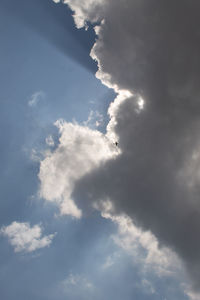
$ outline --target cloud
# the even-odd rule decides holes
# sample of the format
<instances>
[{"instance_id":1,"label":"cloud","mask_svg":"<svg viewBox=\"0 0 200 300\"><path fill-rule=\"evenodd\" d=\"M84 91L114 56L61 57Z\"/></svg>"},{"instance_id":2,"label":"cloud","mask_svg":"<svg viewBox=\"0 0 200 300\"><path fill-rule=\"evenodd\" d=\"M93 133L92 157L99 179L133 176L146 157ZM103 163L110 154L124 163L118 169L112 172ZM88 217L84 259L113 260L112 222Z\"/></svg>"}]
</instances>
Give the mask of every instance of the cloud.
<instances>
[{"instance_id":1,"label":"cloud","mask_svg":"<svg viewBox=\"0 0 200 300\"><path fill-rule=\"evenodd\" d=\"M99 11L101 8L103 3L105 3L105 0L82 0L81 2L78 0L65 0L61 1L65 4L68 4L70 7L74 12L74 18L77 28L80 28L86 26L87 29L87 20L89 20L93 22L97 22L99 21L99 17L98 15ZM62 0L53 0L53 2L58 3L62 2L60 1ZM96 13L97 10L97 15Z\"/></svg>"},{"instance_id":2,"label":"cloud","mask_svg":"<svg viewBox=\"0 0 200 300\"><path fill-rule=\"evenodd\" d=\"M44 92L40 91L39 92L35 92L35 93L31 95L29 102L28 100L28 105L31 107L35 107L38 103L40 101L43 99L44 99L45 95Z\"/></svg>"},{"instance_id":3,"label":"cloud","mask_svg":"<svg viewBox=\"0 0 200 300\"><path fill-rule=\"evenodd\" d=\"M117 149L105 136L98 131L92 130L87 127L81 126L77 124L69 123L62 121L57 121L56 125L59 129L60 135L59 144L56 150L52 152L48 152L44 160L41 162L40 167L39 178L41 183L40 190L40 196L49 201L56 202L60 208L61 214L71 215L76 218L80 218L82 213L80 209L75 204L71 196L76 181L89 172L101 164L104 164L106 160L117 156Z\"/></svg>"},{"instance_id":4,"label":"cloud","mask_svg":"<svg viewBox=\"0 0 200 300\"><path fill-rule=\"evenodd\" d=\"M64 295L69 297L70 299L74 298L78 299L82 298L83 299L94 298L96 294L94 294L95 290L96 290L94 284L83 274L76 274L70 273L69 276L60 283L59 284L59 290L61 290L64 294Z\"/></svg>"},{"instance_id":5,"label":"cloud","mask_svg":"<svg viewBox=\"0 0 200 300\"><path fill-rule=\"evenodd\" d=\"M189 299L194 300L199 300L200 298L200 293L196 293L190 290L191 289L187 289L186 288L185 293L189 298Z\"/></svg>"},{"instance_id":6,"label":"cloud","mask_svg":"<svg viewBox=\"0 0 200 300\"><path fill-rule=\"evenodd\" d=\"M76 289L78 287L80 289L89 289L89 290L94 288L93 284L84 276L82 275L75 275L71 273L70 273L68 277L63 281L62 282L63 287L67 289L67 288L71 288L73 285Z\"/></svg>"},{"instance_id":7,"label":"cloud","mask_svg":"<svg viewBox=\"0 0 200 300\"><path fill-rule=\"evenodd\" d=\"M17 252L32 252L37 250L38 249L46 247L50 245L55 235L56 234L52 234L47 236L42 236L42 228L38 225L34 225L32 228L29 223L24 223L14 222L7 226L3 226L1 229L1 234L8 238L10 244L14 247L14 251Z\"/></svg>"},{"instance_id":8,"label":"cloud","mask_svg":"<svg viewBox=\"0 0 200 300\"><path fill-rule=\"evenodd\" d=\"M91 128L97 128L103 125L103 119L104 121L103 115L98 112L99 111L90 110L90 112L87 120L83 122L83 125Z\"/></svg>"},{"instance_id":9,"label":"cloud","mask_svg":"<svg viewBox=\"0 0 200 300\"><path fill-rule=\"evenodd\" d=\"M142 286L144 290L145 291L149 294L155 294L156 292L153 286L152 287L152 283L146 279L143 279L142 282Z\"/></svg>"},{"instance_id":10,"label":"cloud","mask_svg":"<svg viewBox=\"0 0 200 300\"><path fill-rule=\"evenodd\" d=\"M120 257L119 253L115 252L113 254L106 257L105 261L102 266L102 270L104 270L104 271L111 268L116 262L117 261L118 261Z\"/></svg>"},{"instance_id":11,"label":"cloud","mask_svg":"<svg viewBox=\"0 0 200 300\"><path fill-rule=\"evenodd\" d=\"M121 153L115 160L108 160L105 164L97 166L74 185L74 198L80 203L80 199L88 199L91 203L105 199L111 199L116 214L125 213L136 222L136 225L154 234L161 245L167 246L177 253L184 262L193 282L194 288L199 289L200 267L200 243L199 239L200 217L199 195L200 185L200 177L199 173L200 157L199 153L200 145L199 134L200 126L199 115L200 107L199 103L200 93L199 83L200 69L199 15L200 3L194 0L160 1L153 0L119 1L112 0L104 1L86 1L66 0L65 2L75 11L74 16L77 27L84 26L88 21L100 24L95 28L98 38L91 52L92 57L97 60L99 69L97 75L106 86L113 87L120 95L122 90L126 92L123 101L116 100L111 106L111 120L108 126L108 133L118 137ZM144 102L144 106L138 111L136 104L140 103L141 98Z\"/></svg>"},{"instance_id":12,"label":"cloud","mask_svg":"<svg viewBox=\"0 0 200 300\"><path fill-rule=\"evenodd\" d=\"M99 12L100 12L102 8L102 4L106 4L106 1L104 0L82 0L81 2L78 0L63 0L63 3L68 4L70 7L74 12L74 18L77 28L80 28L84 26L87 28L87 21L89 21L94 22L94 23L99 21Z\"/></svg>"},{"instance_id":13,"label":"cloud","mask_svg":"<svg viewBox=\"0 0 200 300\"><path fill-rule=\"evenodd\" d=\"M53 147L55 144L53 137L50 135L45 139L45 141L48 146Z\"/></svg>"},{"instance_id":14,"label":"cloud","mask_svg":"<svg viewBox=\"0 0 200 300\"><path fill-rule=\"evenodd\" d=\"M30 155L30 159L35 162L40 162L41 158L41 153L35 149L31 149Z\"/></svg>"},{"instance_id":15,"label":"cloud","mask_svg":"<svg viewBox=\"0 0 200 300\"><path fill-rule=\"evenodd\" d=\"M124 214L118 215L112 214L113 207L111 202L103 202L99 208L103 217L110 220L116 224L118 229L118 233L112 236L115 243L120 247L125 250L128 254L132 256L134 261L140 264L141 268L146 272L149 271L153 271L159 276L173 276L180 272L181 268L181 264L176 255L169 249L165 247L159 247L158 241L153 234L149 231L144 231L136 226L131 218ZM113 260L109 256L107 262L108 266L113 264Z\"/></svg>"}]
</instances>

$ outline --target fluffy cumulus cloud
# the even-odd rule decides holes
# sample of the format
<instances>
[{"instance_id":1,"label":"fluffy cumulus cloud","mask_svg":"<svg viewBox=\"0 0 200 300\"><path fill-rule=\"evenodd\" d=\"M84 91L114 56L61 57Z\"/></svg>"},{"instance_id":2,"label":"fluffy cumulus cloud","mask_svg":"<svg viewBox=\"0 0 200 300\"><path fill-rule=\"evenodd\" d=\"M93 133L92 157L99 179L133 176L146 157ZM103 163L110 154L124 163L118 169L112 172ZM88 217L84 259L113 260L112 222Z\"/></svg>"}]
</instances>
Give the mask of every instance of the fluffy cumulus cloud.
<instances>
[{"instance_id":1,"label":"fluffy cumulus cloud","mask_svg":"<svg viewBox=\"0 0 200 300\"><path fill-rule=\"evenodd\" d=\"M14 248L14 252L32 252L38 249L46 247L50 245L55 234L53 234L46 236L42 236L42 228L38 225L34 225L32 228L29 223L24 223L14 222L9 225L1 228L1 234L8 238L8 239L10 243Z\"/></svg>"},{"instance_id":2,"label":"fluffy cumulus cloud","mask_svg":"<svg viewBox=\"0 0 200 300\"><path fill-rule=\"evenodd\" d=\"M61 213L62 214L70 215L76 218L80 218L82 213L80 209L76 205L72 199L71 194L74 188L76 181L93 169L98 167L100 164L104 164L109 158L116 157L118 152L116 148L110 140L98 131L92 130L85 126L81 126L77 124L68 123L63 121L57 121L55 126L58 126L60 133L59 146L55 151L49 152L45 158L41 163L39 177L41 182L40 193L42 197L49 201L55 202L59 205Z\"/></svg>"},{"instance_id":3,"label":"fluffy cumulus cloud","mask_svg":"<svg viewBox=\"0 0 200 300\"><path fill-rule=\"evenodd\" d=\"M91 52L92 57L97 60L99 69L97 75L106 86L113 87L119 96L109 108L110 120L106 137L95 131L66 124L63 128L71 127L67 144L62 131L60 147L41 163L40 177L42 184L42 195L49 200L60 198L62 207L71 194L79 207L94 205L101 207L102 201L109 200L112 204L112 216L126 214L142 230L152 233L163 247L170 247L183 261L193 283L193 291L188 293L194 298L200 285L200 242L199 238L200 218L199 192L200 188L200 140L199 136L200 128L199 114L200 110L200 89L199 85L200 69L199 1L193 0L159 0L106 0L93 0L87 1L65 0L74 12L74 16L77 27L86 26L88 21L96 25L97 40ZM114 158L110 154L105 161L103 153L108 153L104 139L118 140L120 151ZM47 191L44 177L46 167L51 174L48 186L52 185L51 193ZM76 127L78 131L79 143L73 134ZM103 159L104 163L97 163L99 155ZM75 215L80 215L79 209Z\"/></svg>"}]
</instances>

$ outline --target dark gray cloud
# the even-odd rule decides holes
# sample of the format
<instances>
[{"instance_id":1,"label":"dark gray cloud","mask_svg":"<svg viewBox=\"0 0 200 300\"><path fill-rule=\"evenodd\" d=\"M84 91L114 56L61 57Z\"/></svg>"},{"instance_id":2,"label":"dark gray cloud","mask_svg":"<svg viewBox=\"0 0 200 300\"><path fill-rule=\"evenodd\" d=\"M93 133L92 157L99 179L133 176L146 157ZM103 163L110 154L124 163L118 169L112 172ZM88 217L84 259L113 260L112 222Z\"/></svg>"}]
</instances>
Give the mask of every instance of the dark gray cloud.
<instances>
[{"instance_id":1,"label":"dark gray cloud","mask_svg":"<svg viewBox=\"0 0 200 300\"><path fill-rule=\"evenodd\" d=\"M85 176L77 183L74 193L74 198L80 199L80 207L84 199L95 201L110 198L117 212L124 212L133 218L138 225L153 232L162 245L166 245L173 249L183 259L193 281L195 288L199 289L200 277L200 242L199 238L200 218L199 190L200 174L199 170L200 162L200 141L199 137L200 127L200 106L199 102L200 90L199 84L200 72L200 35L199 31L200 23L199 15L200 3L195 0L170 1L158 0L113 1L102 2L99 19L104 19L99 31L99 38L93 50L93 54L97 57L99 64L99 77L105 81L105 74L109 74L109 84L117 84L118 88L131 91L136 96L129 97L120 104L115 114L116 124L114 129L119 138L119 146L123 153L114 160L108 161ZM145 99L144 109L139 114L136 108L139 93Z\"/></svg>"}]
</instances>

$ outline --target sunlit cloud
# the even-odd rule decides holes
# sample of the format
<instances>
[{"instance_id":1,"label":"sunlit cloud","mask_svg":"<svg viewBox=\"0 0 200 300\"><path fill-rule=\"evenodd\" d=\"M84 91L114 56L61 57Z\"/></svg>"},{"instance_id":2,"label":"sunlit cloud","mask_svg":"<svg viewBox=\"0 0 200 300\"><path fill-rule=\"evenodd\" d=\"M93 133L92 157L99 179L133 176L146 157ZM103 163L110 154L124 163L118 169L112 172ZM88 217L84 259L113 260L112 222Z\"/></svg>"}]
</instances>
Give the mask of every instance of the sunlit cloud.
<instances>
[{"instance_id":1,"label":"sunlit cloud","mask_svg":"<svg viewBox=\"0 0 200 300\"><path fill-rule=\"evenodd\" d=\"M39 178L41 183L40 192L41 197L49 201L57 203L60 209L61 214L71 215L76 218L81 218L82 213L73 200L71 196L76 181L89 172L94 168L108 160L118 155L116 147L112 143L111 141L98 131L89 129L88 127L62 121L57 121L56 124L60 133L59 144L55 151L49 152L46 153L46 157L41 161L40 166Z\"/></svg>"},{"instance_id":2,"label":"sunlit cloud","mask_svg":"<svg viewBox=\"0 0 200 300\"><path fill-rule=\"evenodd\" d=\"M0 232L3 236L7 237L9 242L13 247L15 252L25 252L29 253L37 250L43 248L47 247L51 244L55 234L46 235L42 236L42 230L41 226L37 224L32 227L31 227L29 223L12 222L10 225L2 227Z\"/></svg>"}]
</instances>

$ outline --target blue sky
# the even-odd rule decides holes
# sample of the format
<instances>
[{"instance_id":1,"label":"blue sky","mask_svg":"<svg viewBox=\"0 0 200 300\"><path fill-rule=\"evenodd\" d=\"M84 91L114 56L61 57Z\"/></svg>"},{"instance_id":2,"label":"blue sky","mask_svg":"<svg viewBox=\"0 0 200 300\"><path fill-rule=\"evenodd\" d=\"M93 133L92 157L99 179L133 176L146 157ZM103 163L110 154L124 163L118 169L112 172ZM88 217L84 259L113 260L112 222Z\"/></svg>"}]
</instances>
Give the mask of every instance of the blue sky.
<instances>
[{"instance_id":1,"label":"blue sky","mask_svg":"<svg viewBox=\"0 0 200 300\"><path fill-rule=\"evenodd\" d=\"M65 278L71 270L77 272L81 271L77 268L75 250L80 257L80 247L82 252L88 243L81 237L84 232L81 225L68 220L55 220L53 216L55 212L53 208L44 205L43 201L37 199L38 180L37 176L39 164L31 159L31 153L32 149L40 150L46 147L45 138L50 134L59 135L52 124L58 119L63 118L70 121L75 118L78 122L86 121L91 109L105 112L108 100L113 98L113 93L106 88L94 77L95 65L89 56L89 50L94 40L94 34L84 31L80 33L75 29L71 13L67 8L55 7L52 1L44 1L45 8L55 15L55 19L50 18L39 1L25 1L13 2L1 1L0 7L1 37L0 73L1 81L0 101L1 139L1 226L10 224L12 221L37 223L44 222L46 231L60 231L56 238L59 246L55 248L41 250L37 257L16 255L5 239L1 237L1 296L5 299L34 298L43 299L49 299L47 287L57 280ZM90 234L92 244L96 235L94 227L101 227L101 219L98 223L91 218L92 227ZM42 93L38 102L35 106L27 105L33 94ZM57 35L61 25L63 26L63 31L60 37L61 47L57 39ZM58 24L59 16L63 17L63 24ZM68 47L77 53L75 55L68 52ZM102 225L110 231L110 224ZM46 23L50 24L52 28L47 28ZM54 275L55 267L58 274ZM84 224L90 230L91 226ZM65 298L63 293L60 299ZM12 281L12 289L9 287ZM49 33L50 38L46 37Z\"/></svg>"},{"instance_id":2,"label":"blue sky","mask_svg":"<svg viewBox=\"0 0 200 300\"><path fill-rule=\"evenodd\" d=\"M140 259L115 242L118 232L118 225L110 219L101 217L99 210L77 219L66 215L60 216L58 208L55 203L46 201L39 196L40 182L38 176L41 162L48 151L55 151L58 146L60 133L54 124L59 119L95 129L95 121L99 122L97 127L100 132L105 133L108 121L107 108L116 96L115 92L101 83L95 76L97 65L89 55L96 38L92 26L86 31L75 27L71 11L67 5L57 4L50 0L24 0L14 1L0 0L0 35L1 39L0 56L0 127L1 147L0 154L1 176L0 227L4 229L13 222L29 224L31 229L38 223L42 231L41 237L49 237L50 241L45 246L37 247L32 251L16 251L16 247L5 233L0 235L0 297L5 300L32 299L44 300L51 299L88 300L113 299L136 300L156 299L169 300L188 299L181 285L181 281L170 275L160 276L150 269L146 271L142 268ZM51 146L51 139L55 141Z\"/></svg>"},{"instance_id":3,"label":"blue sky","mask_svg":"<svg viewBox=\"0 0 200 300\"><path fill-rule=\"evenodd\" d=\"M6 182L2 183L2 187L5 191L4 197L9 193L14 192L7 188L7 184L13 183L12 189L16 188L15 197L25 198L33 193L36 187L37 181L37 164L29 160L30 153L33 148L41 149L45 144L45 139L49 133L55 132L53 124L57 119L63 118L70 121L75 118L78 122L82 122L86 120L91 109L106 110L107 102L107 98L113 98L112 92L102 85L94 76L95 66L88 54L94 35L91 35L91 41L88 37L90 34L82 33L88 40L88 44L83 47L76 41L77 37L72 39L72 33L66 30L60 38L68 40L65 45L71 44L73 39L75 50L81 54L86 52L86 46L88 47L87 54L84 64L89 67L86 68L75 59L59 50L56 43L45 38L34 25L28 26L28 21L20 19L22 15L31 16L34 20L39 12L41 14L42 6L33 1L29 1L34 8L34 11L28 6L24 8L24 1L19 2L17 6L19 13L14 11L9 8L4 9L4 5L8 6L5 0L1 4L1 38L2 42L1 53L1 126L2 131L1 134L3 140L1 149L2 165L1 171L4 175ZM20 212L22 207L18 208L23 199L14 202L9 194L8 199L3 203L12 214L15 210L9 210L9 202L12 207L16 203L16 215L19 219ZM40 93L38 104L31 107L28 104L32 96L36 93ZM68 23L73 26L73 21L67 9L61 11L66 13L66 28ZM20 189L18 189L19 183L22 179L33 177ZM46 1L46 5L48 9L57 10L50 1ZM43 28L46 15L41 18L41 27ZM57 35L56 30L52 35ZM22 197L21 192L26 194ZM58 14L57 18L59 18L59 9Z\"/></svg>"}]
</instances>

